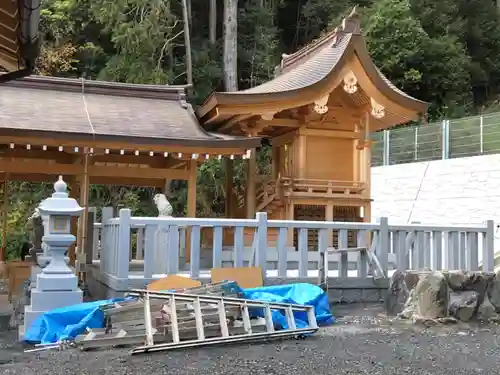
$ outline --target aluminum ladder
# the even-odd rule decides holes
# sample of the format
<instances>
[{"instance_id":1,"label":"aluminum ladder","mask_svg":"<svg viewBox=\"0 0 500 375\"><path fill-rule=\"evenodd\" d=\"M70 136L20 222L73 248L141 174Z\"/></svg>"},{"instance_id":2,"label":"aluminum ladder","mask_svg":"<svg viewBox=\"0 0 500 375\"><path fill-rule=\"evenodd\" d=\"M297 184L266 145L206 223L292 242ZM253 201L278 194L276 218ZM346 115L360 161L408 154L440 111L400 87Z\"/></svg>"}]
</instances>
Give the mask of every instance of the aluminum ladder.
<instances>
[{"instance_id":1,"label":"aluminum ladder","mask_svg":"<svg viewBox=\"0 0 500 375\"><path fill-rule=\"evenodd\" d=\"M235 298L216 296L142 290L133 290L128 295L138 297L144 301L145 336L145 345L134 348L130 354L135 354L192 347L267 339L293 337L298 337L316 332L318 328L315 315L314 307L292 304L257 301ZM155 330L151 313L151 299L166 300L169 312L169 326L165 327L168 331L169 342L154 343ZM193 339L183 335L180 328L182 321L179 312L184 310L186 305L191 307L195 325L195 334ZM204 323L205 316L204 312L209 306L216 311L218 326L216 332L211 331L211 338L206 335L207 327ZM264 313L263 324L264 332L254 332L255 328L251 321L249 309L262 309ZM236 326L234 320L228 319L226 312L230 308L239 310L242 322L243 333L234 333ZM288 327L280 330L276 330L272 317L272 310L283 311ZM296 320L294 314L298 312L303 313L307 316L308 324L307 328L297 328Z\"/></svg>"}]
</instances>

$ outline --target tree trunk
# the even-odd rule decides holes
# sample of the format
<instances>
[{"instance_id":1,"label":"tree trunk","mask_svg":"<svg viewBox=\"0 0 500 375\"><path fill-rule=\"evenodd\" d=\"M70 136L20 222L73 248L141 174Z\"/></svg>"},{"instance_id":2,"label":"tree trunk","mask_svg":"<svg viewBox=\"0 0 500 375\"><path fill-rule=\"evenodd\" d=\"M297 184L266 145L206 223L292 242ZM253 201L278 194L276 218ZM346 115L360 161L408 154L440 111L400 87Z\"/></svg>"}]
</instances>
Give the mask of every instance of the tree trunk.
<instances>
[{"instance_id":1,"label":"tree trunk","mask_svg":"<svg viewBox=\"0 0 500 375\"><path fill-rule=\"evenodd\" d=\"M188 10L187 0L182 0L182 7L184 26L184 38L186 55L185 60L186 58L186 63L187 85L193 85L192 68L191 45L190 40L190 28Z\"/></svg>"},{"instance_id":2,"label":"tree trunk","mask_svg":"<svg viewBox=\"0 0 500 375\"><path fill-rule=\"evenodd\" d=\"M217 34L216 29L217 31L217 0L210 0L209 22L209 37L210 43L212 46L216 44Z\"/></svg>"},{"instance_id":3,"label":"tree trunk","mask_svg":"<svg viewBox=\"0 0 500 375\"><path fill-rule=\"evenodd\" d=\"M224 82L225 90L229 92L238 90L237 73L237 24L238 0L224 0L224 37L223 60Z\"/></svg>"}]
</instances>

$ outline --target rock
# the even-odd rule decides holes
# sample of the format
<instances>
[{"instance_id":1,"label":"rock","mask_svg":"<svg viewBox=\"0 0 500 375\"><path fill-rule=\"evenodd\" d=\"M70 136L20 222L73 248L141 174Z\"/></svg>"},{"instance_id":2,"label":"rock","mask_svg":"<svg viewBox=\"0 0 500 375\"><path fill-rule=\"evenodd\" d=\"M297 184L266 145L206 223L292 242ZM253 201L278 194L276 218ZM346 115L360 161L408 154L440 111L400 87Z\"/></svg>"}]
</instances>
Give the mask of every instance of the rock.
<instances>
[{"instance_id":1,"label":"rock","mask_svg":"<svg viewBox=\"0 0 500 375\"><path fill-rule=\"evenodd\" d=\"M407 289L410 291L414 289L418 282L420 277L420 274L415 272L413 272L409 271L411 272L406 272L405 277L405 281Z\"/></svg>"},{"instance_id":2,"label":"rock","mask_svg":"<svg viewBox=\"0 0 500 375\"><path fill-rule=\"evenodd\" d=\"M450 289L456 292L465 291L475 291L478 295L479 305L483 300L485 296L488 286L495 277L493 273L477 271L476 272L466 271L453 271L444 273L449 285Z\"/></svg>"},{"instance_id":3,"label":"rock","mask_svg":"<svg viewBox=\"0 0 500 375\"><path fill-rule=\"evenodd\" d=\"M448 284L442 273L438 272L432 272L430 273L424 273L420 275L419 280L413 291L414 291L413 302L415 307L414 312L417 316L419 316L432 319L446 317L448 314Z\"/></svg>"},{"instance_id":4,"label":"rock","mask_svg":"<svg viewBox=\"0 0 500 375\"><path fill-rule=\"evenodd\" d=\"M489 300L493 306L494 306L497 313L500 313L500 271L498 271L495 276L491 281L488 286L487 291L487 295Z\"/></svg>"},{"instance_id":5,"label":"rock","mask_svg":"<svg viewBox=\"0 0 500 375\"><path fill-rule=\"evenodd\" d=\"M477 314L478 319L485 321L489 321L491 319L498 316L495 308L491 302L490 301L488 296L486 296L480 306L478 307Z\"/></svg>"},{"instance_id":6,"label":"rock","mask_svg":"<svg viewBox=\"0 0 500 375\"><path fill-rule=\"evenodd\" d=\"M408 298L405 304L402 312L397 315L399 318L404 319L411 319L415 311L414 298L414 290L411 290L409 294Z\"/></svg>"},{"instance_id":7,"label":"rock","mask_svg":"<svg viewBox=\"0 0 500 375\"><path fill-rule=\"evenodd\" d=\"M478 301L479 295L474 291L463 291L461 292L454 292L450 293L449 298L448 313L449 311L450 316L454 317L461 321L466 322L470 320L477 311L479 299Z\"/></svg>"},{"instance_id":8,"label":"rock","mask_svg":"<svg viewBox=\"0 0 500 375\"><path fill-rule=\"evenodd\" d=\"M405 306L405 304L409 296L409 292L405 280L405 273L398 270L396 270L391 278L388 292L386 296L385 303L386 311L389 316L394 316L402 312Z\"/></svg>"}]
</instances>

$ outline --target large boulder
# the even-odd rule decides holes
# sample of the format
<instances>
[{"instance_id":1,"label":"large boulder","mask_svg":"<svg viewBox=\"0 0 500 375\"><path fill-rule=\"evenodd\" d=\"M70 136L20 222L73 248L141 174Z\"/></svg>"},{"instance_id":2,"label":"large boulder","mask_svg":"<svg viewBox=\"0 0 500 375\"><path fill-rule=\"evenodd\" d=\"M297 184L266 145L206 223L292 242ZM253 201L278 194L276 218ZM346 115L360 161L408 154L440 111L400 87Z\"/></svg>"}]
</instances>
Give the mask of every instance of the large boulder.
<instances>
[{"instance_id":1,"label":"large boulder","mask_svg":"<svg viewBox=\"0 0 500 375\"><path fill-rule=\"evenodd\" d=\"M467 321L471 320L474 315L477 311L479 304L479 295L474 291L465 291L461 292L454 292L450 293L448 311L450 316L452 316L461 321Z\"/></svg>"},{"instance_id":2,"label":"large boulder","mask_svg":"<svg viewBox=\"0 0 500 375\"><path fill-rule=\"evenodd\" d=\"M493 305L497 313L500 313L500 271L499 271L494 275L496 276L492 279L487 288L487 292L486 293L490 303Z\"/></svg>"},{"instance_id":3,"label":"large boulder","mask_svg":"<svg viewBox=\"0 0 500 375\"><path fill-rule=\"evenodd\" d=\"M500 273L495 274L487 272L455 271L424 271L418 272L412 271L406 272L396 271L391 279L386 301L387 312L391 315L396 315L405 319L412 319L416 322L424 322L443 323L449 319L453 320L468 321L473 319L493 321L500 320ZM405 303L401 302L406 298Z\"/></svg>"},{"instance_id":4,"label":"large boulder","mask_svg":"<svg viewBox=\"0 0 500 375\"><path fill-rule=\"evenodd\" d=\"M449 297L448 286L446 279L441 272L432 272L430 273L424 273L420 275L419 280L414 289L413 299L415 307L414 314L421 317L434 319L435 318L442 318L448 316L448 301Z\"/></svg>"}]
</instances>

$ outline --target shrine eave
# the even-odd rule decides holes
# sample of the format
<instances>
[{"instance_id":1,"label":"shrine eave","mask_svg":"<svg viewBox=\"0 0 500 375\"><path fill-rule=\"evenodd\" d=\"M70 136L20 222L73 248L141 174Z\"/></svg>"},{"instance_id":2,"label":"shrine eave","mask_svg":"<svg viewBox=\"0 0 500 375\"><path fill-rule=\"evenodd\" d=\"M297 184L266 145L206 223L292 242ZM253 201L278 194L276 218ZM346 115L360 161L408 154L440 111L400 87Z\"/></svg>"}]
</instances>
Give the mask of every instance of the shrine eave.
<instances>
[{"instance_id":1,"label":"shrine eave","mask_svg":"<svg viewBox=\"0 0 500 375\"><path fill-rule=\"evenodd\" d=\"M185 101L185 86L169 86L137 85L72 79L35 76L9 82L3 85L0 91L0 137L28 138L73 140L76 146L86 142L92 148L97 143L120 143L120 147L132 149L136 146L151 146L151 151L162 150L166 147L191 147L215 149L231 149L232 154L236 148L242 152L260 146L260 138L228 136L207 132L200 125L190 104Z\"/></svg>"}]
</instances>

